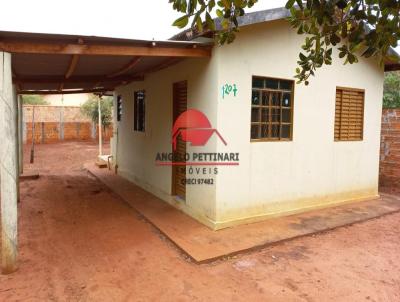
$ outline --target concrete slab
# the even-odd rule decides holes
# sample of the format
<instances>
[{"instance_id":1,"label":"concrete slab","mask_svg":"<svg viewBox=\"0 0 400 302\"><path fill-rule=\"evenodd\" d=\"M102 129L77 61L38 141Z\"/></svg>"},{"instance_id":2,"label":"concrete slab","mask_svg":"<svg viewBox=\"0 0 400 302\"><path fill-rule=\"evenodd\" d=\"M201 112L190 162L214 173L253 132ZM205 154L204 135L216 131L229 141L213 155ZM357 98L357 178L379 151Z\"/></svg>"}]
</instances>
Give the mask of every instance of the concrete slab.
<instances>
[{"instance_id":1,"label":"concrete slab","mask_svg":"<svg viewBox=\"0 0 400 302\"><path fill-rule=\"evenodd\" d=\"M260 222L214 231L137 186L108 170L97 169L93 164L86 164L85 168L139 212L162 233L166 236L197 263L204 263L240 253L256 249L287 240L328 230L343 226L348 225L400 211L400 196L382 194L380 198L334 207L278 218L273 218Z\"/></svg>"}]
</instances>

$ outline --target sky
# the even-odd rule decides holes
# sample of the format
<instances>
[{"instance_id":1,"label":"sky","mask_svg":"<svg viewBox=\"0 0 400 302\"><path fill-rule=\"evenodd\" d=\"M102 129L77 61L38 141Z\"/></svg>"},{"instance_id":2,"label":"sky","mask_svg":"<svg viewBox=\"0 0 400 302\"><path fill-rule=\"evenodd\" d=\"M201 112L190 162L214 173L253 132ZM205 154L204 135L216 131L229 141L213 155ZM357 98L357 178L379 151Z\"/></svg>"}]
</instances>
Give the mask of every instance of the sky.
<instances>
[{"instance_id":1,"label":"sky","mask_svg":"<svg viewBox=\"0 0 400 302\"><path fill-rule=\"evenodd\" d=\"M2 15L0 19L0 30L7 31L50 33L82 35L89 35L124 38L166 40L181 30L171 25L180 14L172 10L172 5L166 0L34 0L2 0ZM285 6L286 0L261 0L248 12L272 8ZM396 49L400 53L400 46Z\"/></svg>"},{"instance_id":2,"label":"sky","mask_svg":"<svg viewBox=\"0 0 400 302\"><path fill-rule=\"evenodd\" d=\"M181 30L172 26L173 21L181 15L173 10L167 0L34 0L3 0L1 9L3 13L0 19L0 30L67 34L90 35L125 38L165 40ZM261 0L251 11L283 6L286 0Z\"/></svg>"}]
</instances>

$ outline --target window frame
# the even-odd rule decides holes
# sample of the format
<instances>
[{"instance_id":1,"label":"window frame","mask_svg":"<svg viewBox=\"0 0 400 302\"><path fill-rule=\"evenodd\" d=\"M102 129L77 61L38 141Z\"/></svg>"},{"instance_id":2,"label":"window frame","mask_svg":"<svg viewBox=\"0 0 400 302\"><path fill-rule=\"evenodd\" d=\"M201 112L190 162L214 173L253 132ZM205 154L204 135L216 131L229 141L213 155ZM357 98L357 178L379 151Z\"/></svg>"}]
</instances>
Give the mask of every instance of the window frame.
<instances>
[{"instance_id":1,"label":"window frame","mask_svg":"<svg viewBox=\"0 0 400 302\"><path fill-rule=\"evenodd\" d=\"M274 124L279 126L281 130L282 125L287 125L291 126L289 136L288 138L281 138L283 137L276 138L270 137L253 139L251 136L251 129L252 125L259 124L265 124L262 122L252 122L251 117L251 110L254 108L269 108L269 117L272 117L271 113L271 109L273 109L273 106L264 106L260 105L255 107L251 102L250 118L250 143L263 142L288 142L293 141L294 121L294 103L295 85L295 81L291 79L274 77L270 76L265 76L253 75L251 78L251 101L252 101L253 90L256 90L274 92L286 93L290 92L291 96L290 100L291 104L290 109L290 123L282 123L282 103L279 107L280 111L280 121ZM253 87L253 78L261 78L264 80L268 79L280 81L288 81L292 83L292 87L291 90L280 89L266 88L257 88ZM273 125L272 119L268 123L269 127Z\"/></svg>"},{"instance_id":2,"label":"window frame","mask_svg":"<svg viewBox=\"0 0 400 302\"><path fill-rule=\"evenodd\" d=\"M337 86L335 88L335 104L334 127L333 132L334 142L359 142L364 140L365 120L365 89L349 87ZM360 92L363 94L362 109L362 115L361 134L361 138L352 138L344 139L340 138L340 129L339 132L339 138L336 138L335 131L336 133L336 109L337 103L336 99L337 99L338 90L342 91L347 90L347 91ZM340 119L339 130L341 126L341 120L343 119ZM343 99L342 97L341 101L341 103ZM342 106L342 102L341 104L341 108Z\"/></svg>"},{"instance_id":3,"label":"window frame","mask_svg":"<svg viewBox=\"0 0 400 302\"><path fill-rule=\"evenodd\" d=\"M134 119L134 125L133 130L136 132L140 132L145 133L146 129L146 91L143 89L135 91L134 92L134 106L133 110L134 116L133 121ZM143 106L142 104L143 109L141 112L139 109L138 94L142 93L144 97L142 98ZM142 125L139 124L141 119L140 120L140 116L139 116L142 111L143 116L142 117Z\"/></svg>"}]
</instances>

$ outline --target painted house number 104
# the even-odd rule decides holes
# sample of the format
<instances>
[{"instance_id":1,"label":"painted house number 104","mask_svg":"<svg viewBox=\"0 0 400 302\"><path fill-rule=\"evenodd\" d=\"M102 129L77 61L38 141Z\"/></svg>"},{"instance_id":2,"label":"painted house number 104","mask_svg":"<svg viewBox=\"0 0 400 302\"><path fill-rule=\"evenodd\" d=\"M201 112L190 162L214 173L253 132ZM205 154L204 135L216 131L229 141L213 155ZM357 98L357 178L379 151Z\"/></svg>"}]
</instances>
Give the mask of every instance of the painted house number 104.
<instances>
[{"instance_id":1,"label":"painted house number 104","mask_svg":"<svg viewBox=\"0 0 400 302\"><path fill-rule=\"evenodd\" d=\"M222 97L224 100L225 96L229 96L229 95L233 94L234 97L236 97L238 92L237 85L235 84L226 84L222 86Z\"/></svg>"}]
</instances>

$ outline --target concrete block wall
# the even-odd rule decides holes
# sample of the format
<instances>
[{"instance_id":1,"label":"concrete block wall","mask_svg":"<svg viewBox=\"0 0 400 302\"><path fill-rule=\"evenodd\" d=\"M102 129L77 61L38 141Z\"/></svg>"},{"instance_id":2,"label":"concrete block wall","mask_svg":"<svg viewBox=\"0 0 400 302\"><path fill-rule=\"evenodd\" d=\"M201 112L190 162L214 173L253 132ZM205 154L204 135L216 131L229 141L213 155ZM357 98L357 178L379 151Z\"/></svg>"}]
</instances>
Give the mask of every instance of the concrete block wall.
<instances>
[{"instance_id":1,"label":"concrete block wall","mask_svg":"<svg viewBox=\"0 0 400 302\"><path fill-rule=\"evenodd\" d=\"M66 140L94 140L98 138L98 127L88 118L82 114L79 107L50 106L46 105L33 106L31 105L24 105L23 110L24 129L23 133L24 143L31 143L32 139L33 125L32 121L33 113L33 107L35 107L35 123L34 137L35 143L53 143ZM112 127L106 127L103 131L103 138L105 141L109 140L112 135Z\"/></svg>"},{"instance_id":2,"label":"concrete block wall","mask_svg":"<svg viewBox=\"0 0 400 302\"><path fill-rule=\"evenodd\" d=\"M381 149L380 160L380 185L387 187L396 187L400 188L400 109L384 109L382 117Z\"/></svg>"},{"instance_id":3,"label":"concrete block wall","mask_svg":"<svg viewBox=\"0 0 400 302\"><path fill-rule=\"evenodd\" d=\"M76 106L61 106L39 105L34 106L30 105L23 105L23 111L25 122L31 122L33 113L33 106L35 110L35 122L51 122L60 121L60 117L65 122L91 122L90 118L82 114L80 107Z\"/></svg>"}]
</instances>

